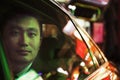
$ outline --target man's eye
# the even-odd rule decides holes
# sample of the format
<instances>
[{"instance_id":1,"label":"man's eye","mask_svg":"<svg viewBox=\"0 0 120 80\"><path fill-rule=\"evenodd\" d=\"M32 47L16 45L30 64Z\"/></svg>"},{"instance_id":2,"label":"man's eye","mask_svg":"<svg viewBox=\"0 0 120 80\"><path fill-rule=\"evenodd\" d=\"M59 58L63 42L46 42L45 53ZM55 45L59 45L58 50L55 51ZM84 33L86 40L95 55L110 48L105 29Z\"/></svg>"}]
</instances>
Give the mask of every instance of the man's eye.
<instances>
[{"instance_id":1,"label":"man's eye","mask_svg":"<svg viewBox=\"0 0 120 80\"><path fill-rule=\"evenodd\" d=\"M34 32L30 32L29 35L31 38L32 38L38 35Z\"/></svg>"},{"instance_id":2,"label":"man's eye","mask_svg":"<svg viewBox=\"0 0 120 80\"><path fill-rule=\"evenodd\" d=\"M18 36L19 35L19 31L11 31L11 35L14 36Z\"/></svg>"}]
</instances>

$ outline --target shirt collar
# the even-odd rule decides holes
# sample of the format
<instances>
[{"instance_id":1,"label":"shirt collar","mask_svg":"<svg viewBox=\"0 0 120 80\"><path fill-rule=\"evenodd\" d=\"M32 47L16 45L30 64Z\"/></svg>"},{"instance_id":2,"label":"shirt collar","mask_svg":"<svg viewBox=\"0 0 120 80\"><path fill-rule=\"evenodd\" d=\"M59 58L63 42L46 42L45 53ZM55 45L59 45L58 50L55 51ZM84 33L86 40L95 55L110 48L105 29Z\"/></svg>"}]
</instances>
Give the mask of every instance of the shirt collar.
<instances>
[{"instance_id":1,"label":"shirt collar","mask_svg":"<svg viewBox=\"0 0 120 80\"><path fill-rule=\"evenodd\" d=\"M19 77L23 75L28 71L29 71L30 67L31 67L32 63L31 63L20 72L15 76L18 76Z\"/></svg>"}]
</instances>

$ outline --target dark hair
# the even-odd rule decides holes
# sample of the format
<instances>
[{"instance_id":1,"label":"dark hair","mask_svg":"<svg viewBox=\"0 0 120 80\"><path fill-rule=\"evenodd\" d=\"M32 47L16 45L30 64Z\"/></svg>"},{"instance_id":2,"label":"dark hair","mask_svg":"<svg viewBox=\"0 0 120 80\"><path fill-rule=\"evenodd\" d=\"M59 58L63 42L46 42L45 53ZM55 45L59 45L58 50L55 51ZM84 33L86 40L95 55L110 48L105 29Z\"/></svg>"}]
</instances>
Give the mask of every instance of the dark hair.
<instances>
[{"instance_id":1,"label":"dark hair","mask_svg":"<svg viewBox=\"0 0 120 80\"><path fill-rule=\"evenodd\" d=\"M3 13L5 14L0 15L0 33L2 36L5 26L5 24L10 20L17 17L22 16L30 16L35 17L38 21L40 25L41 26L40 20L40 16L36 13L31 10L29 10L22 8L14 8L10 9L5 12ZM40 26L40 30L41 28Z\"/></svg>"}]
</instances>

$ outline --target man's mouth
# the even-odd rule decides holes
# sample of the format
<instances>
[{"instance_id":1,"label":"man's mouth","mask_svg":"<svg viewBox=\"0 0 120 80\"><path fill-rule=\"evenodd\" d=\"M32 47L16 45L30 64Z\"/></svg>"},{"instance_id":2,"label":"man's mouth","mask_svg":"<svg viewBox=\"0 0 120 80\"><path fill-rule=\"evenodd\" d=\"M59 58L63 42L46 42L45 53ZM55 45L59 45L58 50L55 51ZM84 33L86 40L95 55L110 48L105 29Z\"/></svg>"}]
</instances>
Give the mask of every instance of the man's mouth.
<instances>
[{"instance_id":1,"label":"man's mouth","mask_svg":"<svg viewBox=\"0 0 120 80\"><path fill-rule=\"evenodd\" d=\"M18 53L22 55L27 55L31 53L31 51L29 50L17 50Z\"/></svg>"}]
</instances>

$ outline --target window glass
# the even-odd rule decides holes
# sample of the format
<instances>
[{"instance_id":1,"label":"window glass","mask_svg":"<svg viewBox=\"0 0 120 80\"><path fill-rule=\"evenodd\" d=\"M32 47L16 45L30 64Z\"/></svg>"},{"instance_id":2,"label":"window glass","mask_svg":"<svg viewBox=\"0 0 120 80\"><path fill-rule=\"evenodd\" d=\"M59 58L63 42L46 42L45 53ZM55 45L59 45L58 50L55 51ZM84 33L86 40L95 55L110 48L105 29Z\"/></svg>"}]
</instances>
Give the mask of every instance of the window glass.
<instances>
[{"instance_id":1,"label":"window glass","mask_svg":"<svg viewBox=\"0 0 120 80\"><path fill-rule=\"evenodd\" d=\"M52 11L54 12L54 16L50 16L49 13L44 14L46 15L52 20L54 21L48 22L47 21L42 23L42 42L40 52L40 58L42 62L41 62L42 64L41 71L45 73L52 72L58 72L63 74L67 76L69 75L74 76L73 74L78 74L80 78L84 77L84 78L86 77L93 72L101 65L105 62L105 60L102 55L102 53L99 49L94 43L88 35L84 30L80 28L79 24L75 23L73 23L71 19L65 14L58 9L59 8L54 7L54 8ZM75 26L77 26L77 29L79 30L76 30ZM56 68L56 71L55 70ZM63 70L60 70L61 69Z\"/></svg>"}]
</instances>

